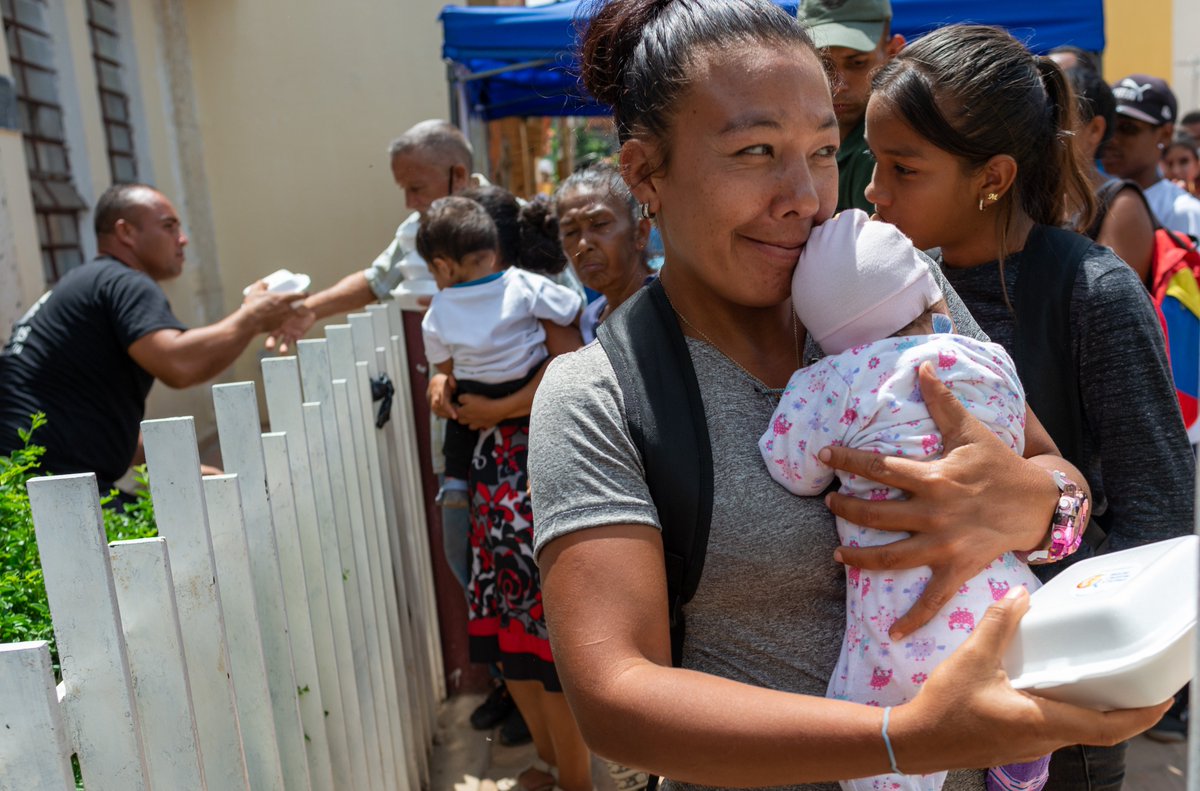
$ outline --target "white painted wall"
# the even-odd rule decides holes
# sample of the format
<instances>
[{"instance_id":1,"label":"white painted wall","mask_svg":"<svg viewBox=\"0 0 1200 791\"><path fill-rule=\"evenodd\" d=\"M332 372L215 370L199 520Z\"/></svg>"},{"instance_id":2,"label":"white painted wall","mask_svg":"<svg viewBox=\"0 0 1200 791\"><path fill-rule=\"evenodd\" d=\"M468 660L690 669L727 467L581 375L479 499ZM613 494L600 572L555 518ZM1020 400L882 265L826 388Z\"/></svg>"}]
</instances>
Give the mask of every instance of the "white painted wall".
<instances>
[{"instance_id":1,"label":"white painted wall","mask_svg":"<svg viewBox=\"0 0 1200 791\"><path fill-rule=\"evenodd\" d=\"M1200 4L1194 0L1174 0L1172 34L1173 68L1171 84L1178 98L1180 114L1200 109Z\"/></svg>"},{"instance_id":2,"label":"white painted wall","mask_svg":"<svg viewBox=\"0 0 1200 791\"><path fill-rule=\"evenodd\" d=\"M282 265L312 275L316 289L368 264L389 241L405 213L402 193L393 185L385 151L389 140L419 120L447 116L448 100L437 15L445 0L344 0L335 4L313 0L117 0L125 35L125 78L131 101L140 174L177 203L191 240L183 276L163 285L179 318L191 327L211 323L238 307L242 286ZM76 183L84 199L92 203L108 185L108 167L83 3L50 3ZM45 289L19 134L0 131L0 298L0 343L13 323ZM148 401L147 418L194 414L201 446L210 444L216 429L205 385L178 392L157 384ZM221 381L256 377L257 342ZM0 74L8 72L7 54L0 40ZM90 214L80 220L86 236L90 236Z\"/></svg>"},{"instance_id":3,"label":"white painted wall","mask_svg":"<svg viewBox=\"0 0 1200 791\"><path fill-rule=\"evenodd\" d=\"M448 94L440 51L442 35L437 16L445 0L406 0L384 3L373 0L344 0L335 4L318 0L193 0L185 3L193 78L226 307L237 305L243 286L281 266L312 275L314 289L325 288L356 269L364 269L389 242L405 213L403 196L392 181L385 149L391 139L419 120L448 115ZM255 349L241 359L236 371L246 377L255 376Z\"/></svg>"}]
</instances>

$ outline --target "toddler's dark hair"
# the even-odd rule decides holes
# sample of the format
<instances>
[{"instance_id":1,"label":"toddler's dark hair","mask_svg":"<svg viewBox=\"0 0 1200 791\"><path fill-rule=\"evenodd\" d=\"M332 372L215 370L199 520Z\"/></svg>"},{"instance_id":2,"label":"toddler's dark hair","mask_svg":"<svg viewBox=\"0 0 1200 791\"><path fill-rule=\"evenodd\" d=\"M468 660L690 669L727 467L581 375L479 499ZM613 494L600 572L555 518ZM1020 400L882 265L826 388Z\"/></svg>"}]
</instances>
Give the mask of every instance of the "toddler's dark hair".
<instances>
[{"instance_id":1,"label":"toddler's dark hair","mask_svg":"<svg viewBox=\"0 0 1200 791\"><path fill-rule=\"evenodd\" d=\"M496 224L501 265L506 268L512 266L547 276L557 275L565 268L567 261L558 238L557 218L546 212L546 198L536 198L524 207L509 190L492 185L464 189L459 195L481 205Z\"/></svg>"},{"instance_id":2,"label":"toddler's dark hair","mask_svg":"<svg viewBox=\"0 0 1200 791\"><path fill-rule=\"evenodd\" d=\"M435 200L420 222L416 239L417 252L428 262L438 257L459 261L469 254L487 250L499 251L499 244L496 224L480 204L467 198L455 196Z\"/></svg>"}]
</instances>

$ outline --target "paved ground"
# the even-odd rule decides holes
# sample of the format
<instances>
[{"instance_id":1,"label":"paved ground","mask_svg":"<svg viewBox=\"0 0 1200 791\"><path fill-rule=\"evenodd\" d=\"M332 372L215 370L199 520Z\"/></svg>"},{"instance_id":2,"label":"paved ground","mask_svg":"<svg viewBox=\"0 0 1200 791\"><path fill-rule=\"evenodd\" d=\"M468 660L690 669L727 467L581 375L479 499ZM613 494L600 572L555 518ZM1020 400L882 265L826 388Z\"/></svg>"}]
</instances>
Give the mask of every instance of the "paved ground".
<instances>
[{"instance_id":1,"label":"paved ground","mask_svg":"<svg viewBox=\"0 0 1200 791\"><path fill-rule=\"evenodd\" d=\"M1185 791L1187 766L1186 757L1186 744L1162 744L1143 737L1138 737L1131 744L1127 759L1127 774L1123 791Z\"/></svg>"},{"instance_id":2,"label":"paved ground","mask_svg":"<svg viewBox=\"0 0 1200 791\"><path fill-rule=\"evenodd\" d=\"M514 788L516 775L529 765L535 754L531 746L510 748L499 745L494 733L471 730L468 720L470 713L482 699L483 695L459 695L447 702L440 711L438 735L433 759L430 791L509 791ZM1186 744L1164 745L1139 736L1132 742L1128 755L1127 776L1123 791L1186 791ZM592 768L598 791L613 791L614 787L603 764L597 760Z\"/></svg>"},{"instance_id":3,"label":"paved ground","mask_svg":"<svg viewBox=\"0 0 1200 791\"><path fill-rule=\"evenodd\" d=\"M513 748L501 746L494 732L473 731L469 723L469 714L483 699L483 695L458 695L445 703L440 712L432 765L431 791L507 791L516 787L516 776L528 766L537 755L531 745ZM614 787L607 775L607 769L598 759L593 766L593 775L597 791L614 791Z\"/></svg>"}]
</instances>

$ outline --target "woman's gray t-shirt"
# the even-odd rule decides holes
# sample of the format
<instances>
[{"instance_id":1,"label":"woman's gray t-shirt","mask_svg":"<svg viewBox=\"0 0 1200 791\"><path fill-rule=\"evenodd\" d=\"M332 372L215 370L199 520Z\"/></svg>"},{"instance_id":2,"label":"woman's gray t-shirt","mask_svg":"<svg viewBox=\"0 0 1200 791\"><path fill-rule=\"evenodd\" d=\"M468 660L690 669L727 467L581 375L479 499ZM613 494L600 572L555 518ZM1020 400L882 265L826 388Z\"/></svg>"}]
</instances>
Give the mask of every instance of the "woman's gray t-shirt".
<instances>
[{"instance_id":1,"label":"woman's gray t-shirt","mask_svg":"<svg viewBox=\"0 0 1200 791\"><path fill-rule=\"evenodd\" d=\"M843 567L832 559L838 543L834 520L820 497L795 497L772 480L756 445L777 404L778 394L767 390L706 342L687 339L704 405L714 457L714 504L706 559L697 594L685 608L687 626L683 654L684 667L761 687L823 697L840 650L845 620L845 583ZM601 345L595 343L554 360L538 390L532 414L529 460L536 552L557 537L582 529L615 524L660 525L645 482L641 458L628 432L622 395L612 367ZM952 772L945 791L983 790L983 772ZM953 295L950 305L960 334L984 337ZM807 791L839 791L836 783L789 786ZM678 783L666 784L673 791L701 788Z\"/></svg>"}]
</instances>

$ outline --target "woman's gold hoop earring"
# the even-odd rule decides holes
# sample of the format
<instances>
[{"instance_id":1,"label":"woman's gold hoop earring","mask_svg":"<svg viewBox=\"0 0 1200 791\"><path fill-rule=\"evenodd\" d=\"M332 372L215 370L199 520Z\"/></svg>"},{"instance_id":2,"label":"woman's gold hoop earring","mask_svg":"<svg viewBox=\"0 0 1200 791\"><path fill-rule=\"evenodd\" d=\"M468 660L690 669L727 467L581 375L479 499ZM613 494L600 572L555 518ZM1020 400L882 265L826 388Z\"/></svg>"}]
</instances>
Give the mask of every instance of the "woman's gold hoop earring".
<instances>
[{"instance_id":1,"label":"woman's gold hoop earring","mask_svg":"<svg viewBox=\"0 0 1200 791\"><path fill-rule=\"evenodd\" d=\"M641 219L648 220L654 219L655 214L650 211L648 203L641 203L639 206L639 211Z\"/></svg>"}]
</instances>

